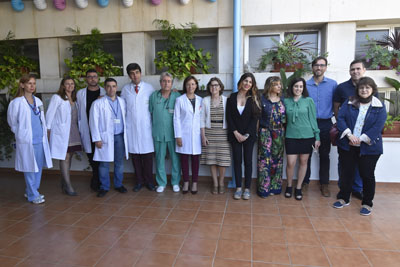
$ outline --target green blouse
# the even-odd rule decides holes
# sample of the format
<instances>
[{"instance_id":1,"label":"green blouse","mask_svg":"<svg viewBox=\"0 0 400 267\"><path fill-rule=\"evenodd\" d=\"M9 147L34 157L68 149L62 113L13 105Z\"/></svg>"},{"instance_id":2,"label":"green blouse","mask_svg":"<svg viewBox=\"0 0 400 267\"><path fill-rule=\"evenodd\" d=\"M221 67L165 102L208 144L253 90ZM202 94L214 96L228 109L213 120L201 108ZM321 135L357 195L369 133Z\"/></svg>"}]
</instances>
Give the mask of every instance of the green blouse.
<instances>
[{"instance_id":1,"label":"green blouse","mask_svg":"<svg viewBox=\"0 0 400 267\"><path fill-rule=\"evenodd\" d=\"M292 98L285 98L284 102L286 110L287 119L286 136L288 138L300 139L313 138L313 137L318 141L320 140L319 131L316 116L316 110L314 102L311 97L301 97L297 102Z\"/></svg>"}]
</instances>

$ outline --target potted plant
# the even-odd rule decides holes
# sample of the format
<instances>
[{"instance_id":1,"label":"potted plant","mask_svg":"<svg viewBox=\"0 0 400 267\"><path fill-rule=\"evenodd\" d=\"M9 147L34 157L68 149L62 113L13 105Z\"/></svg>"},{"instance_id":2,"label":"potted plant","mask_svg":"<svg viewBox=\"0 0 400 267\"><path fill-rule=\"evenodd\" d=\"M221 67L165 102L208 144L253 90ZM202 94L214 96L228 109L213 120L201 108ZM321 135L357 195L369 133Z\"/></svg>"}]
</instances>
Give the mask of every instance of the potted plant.
<instances>
[{"instance_id":1,"label":"potted plant","mask_svg":"<svg viewBox=\"0 0 400 267\"><path fill-rule=\"evenodd\" d=\"M366 38L368 41L368 45L367 43L368 49L365 58L366 62L371 64L369 68L373 69L382 70L387 70L395 68L398 66L397 57L400 51L398 50L390 50L386 47L378 44L378 41L370 39L367 34Z\"/></svg>"},{"instance_id":2,"label":"potted plant","mask_svg":"<svg viewBox=\"0 0 400 267\"><path fill-rule=\"evenodd\" d=\"M297 40L297 36L290 34L285 37L285 39L281 42L273 38L271 39L276 45L270 49L264 51L264 53L259 60L259 70L264 70L269 65L273 65L273 71L279 72L281 68L288 72L294 72L295 70L303 68L303 66L308 66L310 62L307 58L307 55L311 56L310 48L306 46L312 43L308 42L304 42Z\"/></svg>"},{"instance_id":3,"label":"potted plant","mask_svg":"<svg viewBox=\"0 0 400 267\"><path fill-rule=\"evenodd\" d=\"M103 48L101 32L95 28L91 30L91 34L84 36L80 35L80 29L67 28L68 31L78 35L72 42L72 46L68 48L72 53L72 60L68 59L64 60L69 70L66 74L74 79L78 88L84 88L84 82L82 77L85 77L87 69L96 69L99 75L105 77L118 76L122 76L122 66L118 66L114 58L111 54L105 52Z\"/></svg>"},{"instance_id":4,"label":"potted plant","mask_svg":"<svg viewBox=\"0 0 400 267\"><path fill-rule=\"evenodd\" d=\"M385 81L391 86L395 89L395 101L393 101L389 99L384 99L390 102L394 105L394 110L393 114L388 114L384 129L384 136L389 137L400 137L400 124L399 103L399 97L400 83L398 80L390 78L391 77L385 77Z\"/></svg>"},{"instance_id":5,"label":"potted plant","mask_svg":"<svg viewBox=\"0 0 400 267\"><path fill-rule=\"evenodd\" d=\"M157 52L156 58L153 60L158 70L164 69L170 72L175 78L182 79L192 74L199 73L203 73L207 74L210 68L209 62L211 58L211 54L208 52L204 54L203 49L196 49L191 42L194 36L198 31L196 24L192 23L181 24L181 28L177 28L174 24L169 23L169 21L156 19L153 22L160 31L161 29L162 35L167 38L164 40L165 50Z\"/></svg>"},{"instance_id":6,"label":"potted plant","mask_svg":"<svg viewBox=\"0 0 400 267\"><path fill-rule=\"evenodd\" d=\"M15 95L19 85L18 80L24 73L33 73L38 74L38 64L32 60L23 55L22 48L23 43L17 40L13 40L14 36L13 32L9 31L6 37L3 41L0 41L0 90L7 90L5 97L0 98L0 125L3 125L0 128L0 160L10 159L13 151L14 135L8 126L7 119L7 112L11 97Z\"/></svg>"}]
</instances>

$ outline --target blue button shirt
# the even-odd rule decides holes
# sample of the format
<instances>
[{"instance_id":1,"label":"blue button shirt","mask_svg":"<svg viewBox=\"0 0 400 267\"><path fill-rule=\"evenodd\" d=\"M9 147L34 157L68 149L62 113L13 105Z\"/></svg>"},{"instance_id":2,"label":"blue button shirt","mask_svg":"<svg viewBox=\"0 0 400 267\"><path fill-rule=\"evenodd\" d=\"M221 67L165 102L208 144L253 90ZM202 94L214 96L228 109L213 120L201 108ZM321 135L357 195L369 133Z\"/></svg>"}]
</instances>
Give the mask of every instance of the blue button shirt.
<instances>
[{"instance_id":1,"label":"blue button shirt","mask_svg":"<svg viewBox=\"0 0 400 267\"><path fill-rule=\"evenodd\" d=\"M118 100L117 97L116 97L114 101L108 96L104 96L107 98L108 102L110 105L112 110L112 114L114 125L114 135L116 135L120 134L124 132L124 126L123 122L122 111ZM118 121L119 119L119 123L115 123L116 118Z\"/></svg>"},{"instance_id":2,"label":"blue button shirt","mask_svg":"<svg viewBox=\"0 0 400 267\"><path fill-rule=\"evenodd\" d=\"M317 115L317 119L330 119L333 115L333 96L337 86L337 81L324 77L322 81L318 84L316 84L313 77L306 82L307 89L311 98L312 98L315 104Z\"/></svg>"}]
</instances>

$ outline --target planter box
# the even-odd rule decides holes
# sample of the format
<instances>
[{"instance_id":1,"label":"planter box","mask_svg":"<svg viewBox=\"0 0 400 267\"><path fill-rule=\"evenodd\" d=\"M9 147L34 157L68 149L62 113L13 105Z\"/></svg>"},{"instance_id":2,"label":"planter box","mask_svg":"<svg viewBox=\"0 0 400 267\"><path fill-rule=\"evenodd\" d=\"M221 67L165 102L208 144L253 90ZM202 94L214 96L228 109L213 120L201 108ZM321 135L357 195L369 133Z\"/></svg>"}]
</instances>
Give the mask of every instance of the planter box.
<instances>
[{"instance_id":1,"label":"planter box","mask_svg":"<svg viewBox=\"0 0 400 267\"><path fill-rule=\"evenodd\" d=\"M400 139L400 121L396 121L392 123L394 124L393 125L392 129L384 129L383 133L383 137L399 137Z\"/></svg>"}]
</instances>

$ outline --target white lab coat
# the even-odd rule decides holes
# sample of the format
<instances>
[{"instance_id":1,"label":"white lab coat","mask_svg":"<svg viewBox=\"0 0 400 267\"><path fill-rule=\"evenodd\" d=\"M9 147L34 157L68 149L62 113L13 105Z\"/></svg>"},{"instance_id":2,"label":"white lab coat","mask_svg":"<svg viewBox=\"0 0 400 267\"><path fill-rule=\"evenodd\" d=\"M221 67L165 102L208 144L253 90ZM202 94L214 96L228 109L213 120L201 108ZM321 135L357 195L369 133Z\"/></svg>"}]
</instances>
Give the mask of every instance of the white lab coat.
<instances>
[{"instance_id":1,"label":"white lab coat","mask_svg":"<svg viewBox=\"0 0 400 267\"><path fill-rule=\"evenodd\" d=\"M193 114L193 107L191 103L186 94L184 94L176 99L174 111L174 120L173 118L174 126L175 138L182 138L182 147L178 147L176 144L176 152L184 154L197 155L201 154L201 135L200 128L201 122L202 102L202 98L196 95L195 110Z\"/></svg>"},{"instance_id":2,"label":"white lab coat","mask_svg":"<svg viewBox=\"0 0 400 267\"><path fill-rule=\"evenodd\" d=\"M93 142L102 141L102 148L98 148L95 146L93 161L112 162L114 161L114 117L112 108L106 97L96 100L92 105L90 111L90 117L89 122L91 134ZM124 127L124 136L125 156L128 160L127 138L126 129L126 119L125 121L126 108L125 103L122 98L118 97L117 96L117 100L121 108L122 115Z\"/></svg>"},{"instance_id":3,"label":"white lab coat","mask_svg":"<svg viewBox=\"0 0 400 267\"><path fill-rule=\"evenodd\" d=\"M210 112L211 100L211 96L206 96L208 97L203 98L202 103L202 113L201 128L211 128L211 116ZM223 104L224 115L223 118L223 129L225 129L227 128L225 112L226 112L226 107L227 97L223 95L221 95Z\"/></svg>"},{"instance_id":4,"label":"white lab coat","mask_svg":"<svg viewBox=\"0 0 400 267\"><path fill-rule=\"evenodd\" d=\"M12 131L15 135L16 143L16 147L15 170L22 172L38 172L39 170L35 158L34 150L32 142L31 110L31 108L23 96L16 98L10 102L7 113L7 119ZM47 136L46 124L42 101L39 98L35 97L36 104L41 111L40 118L42 123L43 135L43 145L45 160L45 165L49 168L53 168Z\"/></svg>"},{"instance_id":5,"label":"white lab coat","mask_svg":"<svg viewBox=\"0 0 400 267\"><path fill-rule=\"evenodd\" d=\"M128 149L129 153L138 154L145 154L154 152L154 147L152 135L152 126L151 115L149 109L149 99L151 95L155 90L150 84L144 82L140 82L138 95L135 91L135 85L131 82L123 87L121 91L121 97L125 100L127 108L126 119L127 123Z\"/></svg>"},{"instance_id":6,"label":"white lab coat","mask_svg":"<svg viewBox=\"0 0 400 267\"><path fill-rule=\"evenodd\" d=\"M46 114L47 129L50 130L50 149L52 158L60 160L65 160L67 152L69 141L70 130L71 120L71 106L69 100L63 100L58 94L54 94L51 99Z\"/></svg>"},{"instance_id":7,"label":"white lab coat","mask_svg":"<svg viewBox=\"0 0 400 267\"><path fill-rule=\"evenodd\" d=\"M86 98L87 92L87 88L81 88L77 93L77 97L78 117L78 122L79 130L83 147L85 152L88 153L92 153L90 132L89 127L89 122L87 116L86 109L86 105L87 101ZM100 87L100 96L104 96L106 92L105 92L104 88Z\"/></svg>"}]
</instances>

